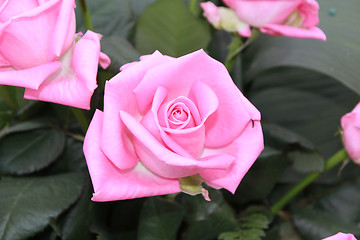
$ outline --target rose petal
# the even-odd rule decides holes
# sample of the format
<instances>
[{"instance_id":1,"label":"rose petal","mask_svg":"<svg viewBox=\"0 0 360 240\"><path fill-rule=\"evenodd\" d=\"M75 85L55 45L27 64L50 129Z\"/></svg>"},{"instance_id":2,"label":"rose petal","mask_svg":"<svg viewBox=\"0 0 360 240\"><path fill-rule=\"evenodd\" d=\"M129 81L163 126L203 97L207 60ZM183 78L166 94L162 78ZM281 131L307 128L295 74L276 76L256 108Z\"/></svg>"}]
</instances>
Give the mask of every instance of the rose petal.
<instances>
[{"instance_id":1,"label":"rose petal","mask_svg":"<svg viewBox=\"0 0 360 240\"><path fill-rule=\"evenodd\" d=\"M264 147L263 140L263 136L260 123L259 121L254 121L254 127L253 124L250 120L240 136L234 142L227 146L222 148L205 148L202 156L211 156L215 154L222 153L229 154L237 158L229 169L223 170L217 170L207 169L201 172L200 174L204 179L208 185L217 188L224 188L228 190L233 193L235 192L240 182L244 176L248 171L263 149Z\"/></svg>"},{"instance_id":2,"label":"rose petal","mask_svg":"<svg viewBox=\"0 0 360 240\"><path fill-rule=\"evenodd\" d=\"M239 19L255 27L262 27L263 25L271 23L276 24L280 24L284 22L287 18L298 6L303 0L279 1L259 1L237 0L224 0L224 3L235 11Z\"/></svg>"},{"instance_id":3,"label":"rose petal","mask_svg":"<svg viewBox=\"0 0 360 240\"><path fill-rule=\"evenodd\" d=\"M99 59L99 63L102 68L105 69L110 65L111 61L110 59L105 53L101 52L100 51Z\"/></svg>"},{"instance_id":4,"label":"rose petal","mask_svg":"<svg viewBox=\"0 0 360 240\"><path fill-rule=\"evenodd\" d=\"M360 149L359 145L360 141L360 102L352 111L352 112L345 114L341 119L341 124L343 131L342 135L345 148L348 153L350 157L355 163L360 164Z\"/></svg>"},{"instance_id":5,"label":"rose petal","mask_svg":"<svg viewBox=\"0 0 360 240\"><path fill-rule=\"evenodd\" d=\"M153 115L146 117L146 116L142 119L141 123L151 134L155 136L160 136L161 140L173 151L178 154L185 157L193 158L197 158L202 150L204 145L205 135L205 130L203 122L199 123L200 117L197 109L193 109L197 106L190 106L190 108L195 117L199 125L195 127L184 129L179 130L162 127L158 119L161 115L165 115L163 110L159 109L162 103L164 107L163 102L167 95L166 89L162 87L159 87L155 94L151 111ZM155 124L156 128L152 127ZM157 138L159 141L159 137Z\"/></svg>"},{"instance_id":6,"label":"rose petal","mask_svg":"<svg viewBox=\"0 0 360 240\"><path fill-rule=\"evenodd\" d=\"M75 30L76 24L74 8L75 8L75 4L74 0L62 0L57 19L56 24L54 27L52 36L51 43L49 50L49 60L56 59L68 50L72 45L75 39Z\"/></svg>"},{"instance_id":7,"label":"rose petal","mask_svg":"<svg viewBox=\"0 0 360 240\"><path fill-rule=\"evenodd\" d=\"M303 38L308 38L317 39L321 40L326 41L326 36L324 32L320 29L316 27L314 27L306 29L289 26L283 25L272 24L268 24L259 29L261 30L260 31L264 33L269 35L273 35L277 36L282 35L290 37Z\"/></svg>"},{"instance_id":8,"label":"rose petal","mask_svg":"<svg viewBox=\"0 0 360 240\"><path fill-rule=\"evenodd\" d=\"M200 172L201 169L224 169L228 168L234 159L234 157L226 154L215 156L207 156L204 158L197 160L184 157L173 152L166 148L152 135L132 116L128 112L120 111L121 120L135 137L135 139L133 140L137 155L138 155L144 165L152 171L163 177L173 178L177 178L194 175ZM222 162L218 160L222 158Z\"/></svg>"},{"instance_id":9,"label":"rose petal","mask_svg":"<svg viewBox=\"0 0 360 240\"><path fill-rule=\"evenodd\" d=\"M137 118L141 118L137 108L136 99L133 91L148 70L168 60L169 59L158 52L156 52L146 59L131 64L131 66L126 67L118 74L106 83L104 98L104 123L102 131L101 147L107 157L119 168L124 170L133 168L137 163L138 160L133 148L131 141L131 135L123 124L119 115L120 109L128 112Z\"/></svg>"},{"instance_id":10,"label":"rose petal","mask_svg":"<svg viewBox=\"0 0 360 240\"><path fill-rule=\"evenodd\" d=\"M23 70L17 70L7 67L0 68L0 84L29 88L34 89L38 89L41 84L51 75L61 68L61 62L54 62Z\"/></svg>"},{"instance_id":11,"label":"rose petal","mask_svg":"<svg viewBox=\"0 0 360 240\"><path fill-rule=\"evenodd\" d=\"M136 167L130 170L123 171L115 167L112 163L103 153L100 148L101 131L103 123L103 118L104 114L98 110L95 113L84 140L84 152L94 188L94 194L92 200L97 201L110 201L136 198L180 192L179 181L176 179L170 179L162 178L154 174L147 169L139 162Z\"/></svg>"},{"instance_id":12,"label":"rose petal","mask_svg":"<svg viewBox=\"0 0 360 240\"><path fill-rule=\"evenodd\" d=\"M315 26L319 24L319 17L318 13L319 9L319 5L317 1L315 0L305 0L298 8L298 10L303 20L302 24L301 26L305 28L310 28Z\"/></svg>"},{"instance_id":13,"label":"rose petal","mask_svg":"<svg viewBox=\"0 0 360 240\"><path fill-rule=\"evenodd\" d=\"M347 234L339 232L339 233L336 234L332 236L328 237L322 240L355 240L357 239L353 236L355 235L349 234Z\"/></svg>"},{"instance_id":14,"label":"rose petal","mask_svg":"<svg viewBox=\"0 0 360 240\"><path fill-rule=\"evenodd\" d=\"M24 69L29 68L43 64L45 64L56 59L48 59L48 53L49 45L53 30L54 24L55 26L60 5L60 0L51 0L40 6L35 8L34 8L20 15L12 17L5 23L0 24L0 39L1 43L0 48L0 52L15 69Z\"/></svg>"},{"instance_id":15,"label":"rose petal","mask_svg":"<svg viewBox=\"0 0 360 240\"><path fill-rule=\"evenodd\" d=\"M49 78L40 86L38 90L26 89L24 97L28 99L32 99L52 102L71 106L86 109L90 109L90 100L94 90L97 86L96 79L98 69L100 46L98 34L91 31L88 31L76 44L73 50L73 54L71 48L61 59L63 65L61 71L55 74Z\"/></svg>"},{"instance_id":16,"label":"rose petal","mask_svg":"<svg viewBox=\"0 0 360 240\"><path fill-rule=\"evenodd\" d=\"M218 7L214 4L212 2L208 1L209 2L204 2L200 3L200 5L204 12L204 15L207 19L215 28L219 27L221 18L218 11Z\"/></svg>"}]
</instances>

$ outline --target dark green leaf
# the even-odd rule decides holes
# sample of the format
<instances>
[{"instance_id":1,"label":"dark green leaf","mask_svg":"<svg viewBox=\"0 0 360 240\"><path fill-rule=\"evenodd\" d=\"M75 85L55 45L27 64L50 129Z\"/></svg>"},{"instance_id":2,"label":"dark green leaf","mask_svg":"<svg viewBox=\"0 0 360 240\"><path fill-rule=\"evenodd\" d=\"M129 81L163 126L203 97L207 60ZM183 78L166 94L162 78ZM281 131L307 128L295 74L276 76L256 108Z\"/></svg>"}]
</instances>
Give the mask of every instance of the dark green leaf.
<instances>
[{"instance_id":1,"label":"dark green leaf","mask_svg":"<svg viewBox=\"0 0 360 240\"><path fill-rule=\"evenodd\" d=\"M317 151L299 150L295 150L288 153L288 156L293 163L293 168L298 171L303 173L307 173L316 171L321 172L324 168L325 164L325 160Z\"/></svg>"},{"instance_id":2,"label":"dark green leaf","mask_svg":"<svg viewBox=\"0 0 360 240\"><path fill-rule=\"evenodd\" d=\"M256 200L260 200L266 197L272 190L279 177L287 166L289 165L289 163L281 152L275 150L269 147L265 147L264 151L262 152L260 156L255 162L243 179L240 184L234 195L226 191L224 191L226 198L229 202L234 202L240 204L246 203L250 201Z\"/></svg>"},{"instance_id":3,"label":"dark green leaf","mask_svg":"<svg viewBox=\"0 0 360 240\"><path fill-rule=\"evenodd\" d=\"M304 69L296 68L276 68L261 75L254 80L251 89L249 98L254 105L259 109L262 114L262 120L280 125L289 130L293 131L311 141L325 158L329 157L342 147L340 137L334 137L340 124L340 120L341 116L350 111L358 101L358 96L344 86L333 79L318 73Z\"/></svg>"},{"instance_id":4,"label":"dark green leaf","mask_svg":"<svg viewBox=\"0 0 360 240\"><path fill-rule=\"evenodd\" d=\"M14 125L0 132L0 138L1 138L9 134L13 133L27 131L42 128L49 127L50 125L49 121L48 121L45 119L33 119L35 120L31 120Z\"/></svg>"},{"instance_id":5,"label":"dark green leaf","mask_svg":"<svg viewBox=\"0 0 360 240\"><path fill-rule=\"evenodd\" d=\"M164 54L169 55L174 57L178 57L198 49L205 48L210 40L210 32L207 24L193 15L182 0L159 0L147 8L142 15L139 20L136 31L136 48L143 54L149 54L157 50Z\"/></svg>"},{"instance_id":6,"label":"dark green leaf","mask_svg":"<svg viewBox=\"0 0 360 240\"><path fill-rule=\"evenodd\" d=\"M2 179L0 182L0 234L0 240L11 240L24 239L42 230L49 223L51 219L55 218L71 204L77 199L81 192L83 175L79 174L63 174L49 177L16 178Z\"/></svg>"},{"instance_id":7,"label":"dark green leaf","mask_svg":"<svg viewBox=\"0 0 360 240\"><path fill-rule=\"evenodd\" d=\"M48 129L50 130L14 133L5 137L0 140L0 172L7 174L23 174L33 172L47 166L57 158L63 151L65 144L65 133L60 130Z\"/></svg>"},{"instance_id":8,"label":"dark green leaf","mask_svg":"<svg viewBox=\"0 0 360 240\"><path fill-rule=\"evenodd\" d=\"M66 216L64 216L64 221L62 225L61 231L61 235L63 240L71 240L88 239L92 239L92 235L90 232L90 224L92 223L93 219L92 209L91 194L90 186L87 186L86 192L84 190L78 202L72 208Z\"/></svg>"},{"instance_id":9,"label":"dark green leaf","mask_svg":"<svg viewBox=\"0 0 360 240\"><path fill-rule=\"evenodd\" d=\"M356 224L360 222L360 181L359 176L356 181L350 181L346 183L341 184L335 188L325 189L325 191L327 194L316 201L316 206L326 211L331 214L336 216L339 221L348 221ZM353 166L354 168L359 166Z\"/></svg>"},{"instance_id":10,"label":"dark green leaf","mask_svg":"<svg viewBox=\"0 0 360 240\"><path fill-rule=\"evenodd\" d=\"M307 240L318 240L330 236L339 232L353 233L355 235L360 235L360 227L356 224L349 221L340 220L337 216L329 213L323 210L310 207L298 207L292 206L292 214L294 223L299 233Z\"/></svg>"},{"instance_id":11,"label":"dark green leaf","mask_svg":"<svg viewBox=\"0 0 360 240\"><path fill-rule=\"evenodd\" d=\"M186 211L186 219L189 225L184 237L185 240L195 240L200 239L205 240L216 239L220 233L231 230L236 229L237 223L233 209L227 204L224 200L222 196L221 191L217 190L209 189L209 196L211 200L210 202L204 200L203 196L199 195L193 196L182 194L177 197L177 199L184 207Z\"/></svg>"},{"instance_id":12,"label":"dark green leaf","mask_svg":"<svg viewBox=\"0 0 360 240\"><path fill-rule=\"evenodd\" d=\"M139 226L138 231L138 239L142 239L167 240L176 239L176 234L179 227L182 221L184 215L184 211L182 207L177 203L166 200L159 198L148 198L144 203L143 208L141 214Z\"/></svg>"},{"instance_id":13,"label":"dark green leaf","mask_svg":"<svg viewBox=\"0 0 360 240\"><path fill-rule=\"evenodd\" d=\"M66 145L65 149L60 156L60 157L57 158L56 162L51 165L46 171L47 174L51 174L63 172L78 171L80 171L84 169L87 169L86 162L83 151L83 143L79 141L72 138L66 138Z\"/></svg>"},{"instance_id":14,"label":"dark green leaf","mask_svg":"<svg viewBox=\"0 0 360 240\"><path fill-rule=\"evenodd\" d=\"M125 39L121 37L117 36L113 36L109 37L104 37L101 39L102 47L102 51L108 55L111 59L111 63L110 70L117 73L119 70L120 66L121 66L127 63L139 60L140 55L129 42Z\"/></svg>"}]
</instances>

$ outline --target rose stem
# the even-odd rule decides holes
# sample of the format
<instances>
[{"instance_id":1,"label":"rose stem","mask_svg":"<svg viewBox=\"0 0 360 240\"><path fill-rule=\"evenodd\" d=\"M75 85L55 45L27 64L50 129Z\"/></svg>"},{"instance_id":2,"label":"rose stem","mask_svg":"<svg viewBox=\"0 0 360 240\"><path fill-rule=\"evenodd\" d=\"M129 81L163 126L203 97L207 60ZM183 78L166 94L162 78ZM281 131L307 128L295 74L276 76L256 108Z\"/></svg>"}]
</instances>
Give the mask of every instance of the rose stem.
<instances>
[{"instance_id":1,"label":"rose stem","mask_svg":"<svg viewBox=\"0 0 360 240\"><path fill-rule=\"evenodd\" d=\"M82 13L85 26L88 30L93 30L93 27L90 15L89 7L88 9L87 5L86 0L79 0L80 4L81 10Z\"/></svg>"},{"instance_id":2,"label":"rose stem","mask_svg":"<svg viewBox=\"0 0 360 240\"><path fill-rule=\"evenodd\" d=\"M276 214L285 206L300 192L320 176L324 173L328 171L349 157L345 149L342 149L336 153L326 161L324 169L322 172L315 172L311 173L296 185L288 192L276 203L271 207L271 213Z\"/></svg>"},{"instance_id":3,"label":"rose stem","mask_svg":"<svg viewBox=\"0 0 360 240\"><path fill-rule=\"evenodd\" d=\"M82 109L74 108L76 107L71 107L72 110L77 120L80 125L81 129L82 129L83 133L86 133L88 126L89 125L87 120Z\"/></svg>"}]
</instances>

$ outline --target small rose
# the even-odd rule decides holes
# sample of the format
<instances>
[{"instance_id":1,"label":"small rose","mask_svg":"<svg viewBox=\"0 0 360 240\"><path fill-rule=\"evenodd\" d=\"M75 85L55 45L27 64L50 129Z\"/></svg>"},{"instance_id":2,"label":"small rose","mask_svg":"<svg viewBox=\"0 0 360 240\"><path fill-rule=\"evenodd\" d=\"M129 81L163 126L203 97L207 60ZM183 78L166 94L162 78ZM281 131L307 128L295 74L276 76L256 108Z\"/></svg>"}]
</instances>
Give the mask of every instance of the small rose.
<instances>
[{"instance_id":1,"label":"small rose","mask_svg":"<svg viewBox=\"0 0 360 240\"><path fill-rule=\"evenodd\" d=\"M349 155L352 160L356 163L360 165L360 102L352 111L352 112L345 114L341 119L341 124L343 132L342 133L343 140L345 147L345 148Z\"/></svg>"},{"instance_id":2,"label":"small rose","mask_svg":"<svg viewBox=\"0 0 360 240\"><path fill-rule=\"evenodd\" d=\"M202 3L201 5L207 18L215 27L227 30L228 31L237 31L241 36L248 37L251 35L250 26L258 28L262 32L269 35L273 35L277 36L281 35L299 38L311 38L323 40L326 40L326 37L322 30L316 27L319 22L318 12L319 8L319 4L314 0L293 0L289 1L285 0L266 0L262 1L252 0L223 0L224 2L235 14L231 14L229 9L225 14L224 7L217 7L210 2ZM232 17L229 16L236 16L236 20ZM218 11L214 10L218 8Z\"/></svg>"},{"instance_id":3,"label":"small rose","mask_svg":"<svg viewBox=\"0 0 360 240\"><path fill-rule=\"evenodd\" d=\"M355 240L357 239L353 236L355 235L349 234L347 234L339 232L339 233L336 234L332 236L328 237L322 240Z\"/></svg>"},{"instance_id":4,"label":"small rose","mask_svg":"<svg viewBox=\"0 0 360 240\"><path fill-rule=\"evenodd\" d=\"M104 99L104 111L96 111L85 137L84 151L94 188L93 201L109 201L175 193L182 191L192 194L202 193L207 199L207 192L201 185L202 181L214 188L224 188L234 193L241 180L263 149L263 137L260 122L260 113L242 94L234 84L224 65L208 56L204 51L201 50L178 58L172 58L156 52L152 55L142 56L141 61L124 65L120 73L106 83Z\"/></svg>"},{"instance_id":5,"label":"small rose","mask_svg":"<svg viewBox=\"0 0 360 240\"><path fill-rule=\"evenodd\" d=\"M100 35L88 30L75 44L76 38L75 29L76 25L74 8L75 0L7 0L0 5L0 84L25 87L25 98L53 102L81 108L89 109L90 99L94 90L97 86L96 78L99 61L104 68L111 62L105 54L100 53Z\"/></svg>"}]
</instances>

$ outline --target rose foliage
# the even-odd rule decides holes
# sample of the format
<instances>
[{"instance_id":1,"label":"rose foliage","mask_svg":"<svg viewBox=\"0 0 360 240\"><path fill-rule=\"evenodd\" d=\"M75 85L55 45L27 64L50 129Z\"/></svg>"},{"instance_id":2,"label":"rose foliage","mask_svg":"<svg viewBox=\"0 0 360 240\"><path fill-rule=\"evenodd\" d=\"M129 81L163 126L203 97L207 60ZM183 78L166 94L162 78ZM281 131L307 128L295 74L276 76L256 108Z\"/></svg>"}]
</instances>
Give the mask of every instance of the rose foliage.
<instances>
[{"instance_id":1,"label":"rose foliage","mask_svg":"<svg viewBox=\"0 0 360 240\"><path fill-rule=\"evenodd\" d=\"M357 25L360 21L358 0L215 0L209 1L187 0L0 0L0 240L110 240L114 239L245 240L321 240L360 240L360 111L360 29Z\"/></svg>"}]
</instances>

